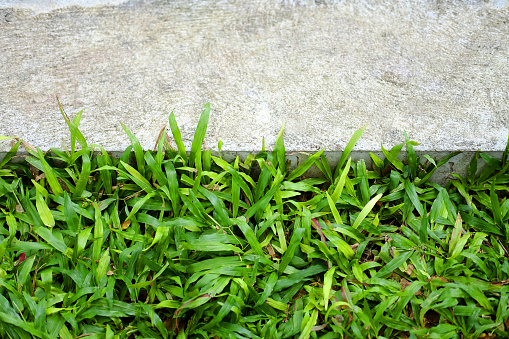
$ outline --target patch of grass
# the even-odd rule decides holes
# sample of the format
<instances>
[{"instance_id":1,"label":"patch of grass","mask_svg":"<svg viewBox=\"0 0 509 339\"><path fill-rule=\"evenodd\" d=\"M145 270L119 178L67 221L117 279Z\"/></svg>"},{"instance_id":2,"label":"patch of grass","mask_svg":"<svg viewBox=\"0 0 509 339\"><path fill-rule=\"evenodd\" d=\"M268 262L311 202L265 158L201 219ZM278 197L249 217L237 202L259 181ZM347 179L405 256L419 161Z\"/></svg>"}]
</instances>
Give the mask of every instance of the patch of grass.
<instances>
[{"instance_id":1,"label":"patch of grass","mask_svg":"<svg viewBox=\"0 0 509 339\"><path fill-rule=\"evenodd\" d=\"M290 172L285 155L283 132L279 134L273 152L265 151L231 163L202 150L210 109L207 104L199 122L190 154L185 151L174 114L169 121L177 150L171 148L163 132L156 151L144 151L136 137L123 125L133 145L117 160L98 145L88 145L79 128L81 113L71 120L62 112L71 132L71 151L53 149L46 153L23 144L29 153L25 161L11 161L23 141L17 141L0 165L0 336L4 338L149 338L492 338L509 336L509 254L509 173L508 148L501 161L480 153L470 163L467 179L458 176L444 187L427 182L433 172L455 154L438 161L426 156L418 159L405 132L405 142L388 150L382 147L385 160L372 155L372 169L362 160L353 163L348 156L365 129L356 131L336 168L332 168L320 151ZM301 177L314 164L325 174L321 179ZM408 161L397 158L403 148L407 149ZM478 161L485 162L485 169L478 173ZM136 161L128 162L132 151Z\"/></svg>"}]
</instances>

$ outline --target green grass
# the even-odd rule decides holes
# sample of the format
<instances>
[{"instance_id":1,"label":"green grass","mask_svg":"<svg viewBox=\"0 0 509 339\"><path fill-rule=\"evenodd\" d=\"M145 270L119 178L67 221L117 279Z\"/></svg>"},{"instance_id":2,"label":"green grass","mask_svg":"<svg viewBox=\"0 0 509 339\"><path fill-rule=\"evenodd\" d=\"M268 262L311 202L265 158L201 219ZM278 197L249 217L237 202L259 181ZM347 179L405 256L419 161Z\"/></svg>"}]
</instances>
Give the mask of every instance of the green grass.
<instances>
[{"instance_id":1,"label":"green grass","mask_svg":"<svg viewBox=\"0 0 509 339\"><path fill-rule=\"evenodd\" d=\"M72 121L61 111L71 132L71 150L42 151L26 147L29 154L24 161L12 161L23 141L17 141L0 166L0 337L7 338L196 338L486 338L509 337L509 198L508 148L500 161L480 152L470 163L467 178L457 176L444 187L427 181L435 170L455 154L440 160L417 156L405 132L405 141L389 150L382 147L385 160L371 154L373 165L368 168L363 160L353 162L348 156L366 127L356 131L335 169L319 151L290 172L285 156L283 131L279 134L273 152L264 151L230 163L201 149L211 108L206 104L189 153L184 148L174 113L169 120L177 151L162 136L155 151L144 151L136 137L123 125L132 144L119 159L111 157L102 147L88 144L79 130L80 112ZM324 172L321 178L302 178L312 165ZM408 153L406 162L398 156L404 148Z\"/></svg>"}]
</instances>

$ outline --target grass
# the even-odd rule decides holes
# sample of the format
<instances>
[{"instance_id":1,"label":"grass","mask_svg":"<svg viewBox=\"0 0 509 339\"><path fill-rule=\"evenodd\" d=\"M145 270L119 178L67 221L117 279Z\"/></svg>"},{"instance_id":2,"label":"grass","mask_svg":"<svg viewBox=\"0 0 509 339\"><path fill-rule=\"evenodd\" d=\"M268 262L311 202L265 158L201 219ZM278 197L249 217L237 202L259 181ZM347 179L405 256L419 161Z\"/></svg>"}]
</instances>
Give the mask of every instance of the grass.
<instances>
[{"instance_id":1,"label":"grass","mask_svg":"<svg viewBox=\"0 0 509 339\"><path fill-rule=\"evenodd\" d=\"M405 141L389 150L382 147L385 160L372 155L373 167L367 169L365 161L352 162L348 156L365 129L357 130L343 153L337 167L333 169L320 150L290 172L281 131L272 152L264 151L230 163L202 148L211 106L206 105L196 130L190 153L185 150L174 114L168 119L177 150L172 149L167 137L160 137L156 151L144 151L136 137L123 125L132 144L119 159L111 157L100 145L89 145L79 130L81 111L71 120L61 111L71 133L71 149L43 152L18 139L0 166L0 338L10 338L300 338L501 338L509 336L509 198L509 145L500 161L480 152L470 163L467 178L457 176L444 187L428 181L435 169L448 161L453 154L438 162L427 156L417 157L405 132ZM304 178L305 171L315 165L324 173L322 178ZM30 153L24 161L13 161L20 144ZM404 147L409 157L404 163L397 156Z\"/></svg>"}]
</instances>

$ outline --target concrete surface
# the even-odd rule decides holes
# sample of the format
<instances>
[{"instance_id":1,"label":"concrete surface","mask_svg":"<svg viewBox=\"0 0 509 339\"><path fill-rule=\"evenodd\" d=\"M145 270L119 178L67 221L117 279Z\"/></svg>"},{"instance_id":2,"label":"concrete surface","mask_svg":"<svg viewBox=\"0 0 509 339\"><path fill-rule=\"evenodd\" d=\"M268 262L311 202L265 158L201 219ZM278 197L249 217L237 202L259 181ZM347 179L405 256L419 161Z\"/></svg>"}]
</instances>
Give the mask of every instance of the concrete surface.
<instances>
[{"instance_id":1,"label":"concrete surface","mask_svg":"<svg viewBox=\"0 0 509 339\"><path fill-rule=\"evenodd\" d=\"M507 141L509 117L509 1L397 1L284 1L268 0L220 1L214 0L134 1L68 0L28 1L0 0L0 135L18 136L41 148L60 147L68 143L69 134L55 102L58 95L70 117L83 108L82 131L90 143L98 143L113 151L123 150L130 143L119 123L125 123L147 148L153 147L160 128L166 124L169 113L174 110L185 140L189 147L203 105L210 100L212 111L206 142L209 148L216 149L218 140L224 141L223 151L238 152L261 150L262 136L270 149L282 125L286 124L285 141L288 151L342 150L355 130L367 123L368 127L356 151L379 151L381 142L389 147L403 140L403 130L421 144L417 149L424 152L461 151L502 151ZM0 153L9 150L9 142L0 140Z\"/></svg>"}]
</instances>

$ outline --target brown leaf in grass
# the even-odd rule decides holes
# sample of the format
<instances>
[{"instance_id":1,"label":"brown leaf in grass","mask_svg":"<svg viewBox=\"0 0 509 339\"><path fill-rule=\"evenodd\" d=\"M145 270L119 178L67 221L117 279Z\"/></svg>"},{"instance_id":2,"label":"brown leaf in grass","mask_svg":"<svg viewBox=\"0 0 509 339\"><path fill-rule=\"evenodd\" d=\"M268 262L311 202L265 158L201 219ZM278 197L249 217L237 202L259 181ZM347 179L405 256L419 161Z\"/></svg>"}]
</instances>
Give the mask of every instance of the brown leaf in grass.
<instances>
[{"instance_id":1,"label":"brown leaf in grass","mask_svg":"<svg viewBox=\"0 0 509 339\"><path fill-rule=\"evenodd\" d=\"M412 264L408 264L407 266L406 273L410 276L413 272L415 268Z\"/></svg>"},{"instance_id":2,"label":"brown leaf in grass","mask_svg":"<svg viewBox=\"0 0 509 339\"><path fill-rule=\"evenodd\" d=\"M16 212L20 213L24 213L25 212L21 204L16 204L16 208L15 206Z\"/></svg>"},{"instance_id":3,"label":"brown leaf in grass","mask_svg":"<svg viewBox=\"0 0 509 339\"><path fill-rule=\"evenodd\" d=\"M491 282L492 285L500 286L507 285L509 284L509 279L506 279L506 280L495 282Z\"/></svg>"},{"instance_id":4,"label":"brown leaf in grass","mask_svg":"<svg viewBox=\"0 0 509 339\"><path fill-rule=\"evenodd\" d=\"M130 220L127 220L123 222L121 226L122 230L125 230L130 226L131 222Z\"/></svg>"},{"instance_id":5,"label":"brown leaf in grass","mask_svg":"<svg viewBox=\"0 0 509 339\"><path fill-rule=\"evenodd\" d=\"M446 283L450 282L446 279L442 277L435 276L431 276L427 281L428 282L432 281L430 280L438 279Z\"/></svg>"},{"instance_id":6,"label":"brown leaf in grass","mask_svg":"<svg viewBox=\"0 0 509 339\"><path fill-rule=\"evenodd\" d=\"M400 283L402 287L402 291L405 291L406 288L411 285L411 284L412 283L407 280L403 278L404 279L401 279ZM416 296L417 296L421 294L420 289L418 291L413 294Z\"/></svg>"},{"instance_id":7,"label":"brown leaf in grass","mask_svg":"<svg viewBox=\"0 0 509 339\"><path fill-rule=\"evenodd\" d=\"M160 130L160 131L157 138L156 143L155 141L154 151L157 151L157 148L161 138L163 135L163 134L166 130L167 125L164 125Z\"/></svg>"},{"instance_id":8,"label":"brown leaf in grass","mask_svg":"<svg viewBox=\"0 0 509 339\"><path fill-rule=\"evenodd\" d=\"M46 178L45 173L43 173L41 174L36 176L34 180L37 182L42 179L45 178Z\"/></svg>"},{"instance_id":9,"label":"brown leaf in grass","mask_svg":"<svg viewBox=\"0 0 509 339\"><path fill-rule=\"evenodd\" d=\"M275 252L270 243L267 244L267 249L269 253L272 258L277 258L277 256Z\"/></svg>"},{"instance_id":10,"label":"brown leaf in grass","mask_svg":"<svg viewBox=\"0 0 509 339\"><path fill-rule=\"evenodd\" d=\"M171 138L169 136L167 132L165 132L166 141L168 146L169 146L172 151L176 151L171 142Z\"/></svg>"},{"instance_id":11,"label":"brown leaf in grass","mask_svg":"<svg viewBox=\"0 0 509 339\"><path fill-rule=\"evenodd\" d=\"M33 178L37 178L37 177L39 174L39 170L35 167L31 165L30 164L29 168Z\"/></svg>"},{"instance_id":12,"label":"brown leaf in grass","mask_svg":"<svg viewBox=\"0 0 509 339\"><path fill-rule=\"evenodd\" d=\"M439 324L441 316L434 310L428 310L425 315L424 320L424 324L426 328L431 328L436 326Z\"/></svg>"},{"instance_id":13,"label":"brown leaf in grass","mask_svg":"<svg viewBox=\"0 0 509 339\"><path fill-rule=\"evenodd\" d=\"M395 253L394 252L396 249L396 247L392 246L394 247L390 247L389 250L389 252L391 256L392 257L394 258L395 257Z\"/></svg>"},{"instance_id":14,"label":"brown leaf in grass","mask_svg":"<svg viewBox=\"0 0 509 339\"><path fill-rule=\"evenodd\" d=\"M36 151L36 148L35 147L31 145L27 142L23 140L22 139L21 146L27 150Z\"/></svg>"},{"instance_id":15,"label":"brown leaf in grass","mask_svg":"<svg viewBox=\"0 0 509 339\"><path fill-rule=\"evenodd\" d=\"M406 288L412 284L407 280L405 279L401 279L400 283L402 287L402 291L405 291Z\"/></svg>"},{"instance_id":16,"label":"brown leaf in grass","mask_svg":"<svg viewBox=\"0 0 509 339\"><path fill-rule=\"evenodd\" d=\"M202 186L205 188L209 190L216 191L221 191L221 186L217 184L209 185L203 184Z\"/></svg>"}]
</instances>

